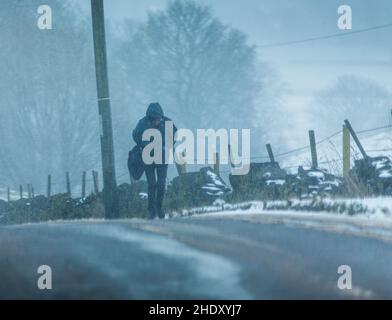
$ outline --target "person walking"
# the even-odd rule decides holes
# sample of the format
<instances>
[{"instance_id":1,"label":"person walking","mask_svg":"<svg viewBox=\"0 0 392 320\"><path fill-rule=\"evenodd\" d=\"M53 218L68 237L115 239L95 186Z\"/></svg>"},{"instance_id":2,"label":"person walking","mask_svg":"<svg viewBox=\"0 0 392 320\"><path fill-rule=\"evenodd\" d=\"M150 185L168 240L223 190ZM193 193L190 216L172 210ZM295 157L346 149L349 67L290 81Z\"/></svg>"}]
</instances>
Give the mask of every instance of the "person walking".
<instances>
[{"instance_id":1,"label":"person walking","mask_svg":"<svg viewBox=\"0 0 392 320\"><path fill-rule=\"evenodd\" d=\"M162 157L162 161L159 163L145 164L145 170L148 186L148 218L152 219L157 216L162 219L166 216L163 207L163 202L165 193L168 165L165 161L165 131L168 121L172 121L170 118L166 117L160 104L156 102L149 105L146 112L146 116L141 119L138 123L132 134L134 140L138 146L142 149L152 141L143 141L142 138L144 131L148 129L157 129L161 133L162 141L161 151ZM173 146L174 144L174 136L177 130L177 129L173 124Z\"/></svg>"}]
</instances>

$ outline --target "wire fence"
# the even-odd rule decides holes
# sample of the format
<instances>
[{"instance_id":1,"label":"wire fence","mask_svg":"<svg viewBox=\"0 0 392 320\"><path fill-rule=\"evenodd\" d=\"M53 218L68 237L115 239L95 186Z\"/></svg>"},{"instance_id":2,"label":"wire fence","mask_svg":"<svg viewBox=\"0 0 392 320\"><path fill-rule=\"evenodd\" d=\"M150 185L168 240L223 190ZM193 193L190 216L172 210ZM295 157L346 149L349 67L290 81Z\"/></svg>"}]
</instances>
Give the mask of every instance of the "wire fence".
<instances>
[{"instance_id":1,"label":"wire fence","mask_svg":"<svg viewBox=\"0 0 392 320\"><path fill-rule=\"evenodd\" d=\"M99 192L98 171L94 170L90 170L90 172L96 172L97 176L96 177L97 181L94 181L94 174L90 178L84 177L84 182L76 184L72 189L72 193L82 193L82 184L84 184L85 193L90 193L87 190L87 184L90 184L90 190L94 189ZM311 149L310 143L308 144L275 154L273 157L282 161L296 154L305 152ZM342 136L343 130L339 130L315 142L316 145L319 146L327 142L332 143L332 139ZM392 124L363 130L356 132L358 136L365 134L388 129L392 129ZM333 165L338 168L342 161L342 157L338 158L328 159L319 162L318 165ZM195 167L208 164L213 165L206 156L204 159L194 158L191 164ZM15 192L24 197L28 194L24 191L18 192L9 188L4 188L3 193L7 193L3 198L10 198L10 194L13 194L15 199ZM281 169L288 170L308 165L302 161L302 163L291 164L283 166ZM264 160L269 161L270 157L264 154L262 155L254 155L248 158L249 162L253 160ZM387 152L392 151L392 145L391 148L365 149L365 151L369 153L378 152ZM117 180L124 180L125 177L130 177L128 169L121 171L117 174ZM354 145L350 145L353 150L352 157L355 159L361 158L361 154ZM66 181L65 179L61 182L51 182L51 186L64 186L64 190L66 190ZM230 157L220 159L221 163L230 166L231 162ZM219 170L220 174L231 174L231 168L227 169ZM297 162L299 161L298 157L293 159ZM39 193L44 195L44 192Z\"/></svg>"}]
</instances>

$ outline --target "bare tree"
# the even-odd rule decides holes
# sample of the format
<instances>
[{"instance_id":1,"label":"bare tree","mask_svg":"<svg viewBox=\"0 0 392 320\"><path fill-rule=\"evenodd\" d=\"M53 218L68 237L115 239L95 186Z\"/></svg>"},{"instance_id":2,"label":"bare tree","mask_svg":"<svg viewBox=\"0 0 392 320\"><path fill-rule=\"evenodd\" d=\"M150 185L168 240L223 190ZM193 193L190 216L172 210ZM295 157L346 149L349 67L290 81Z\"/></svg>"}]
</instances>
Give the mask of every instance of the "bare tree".
<instances>
[{"instance_id":1,"label":"bare tree","mask_svg":"<svg viewBox=\"0 0 392 320\"><path fill-rule=\"evenodd\" d=\"M90 45L89 25L78 18L77 14L68 7L66 2L55 0L47 2L56 14L55 28L49 31L39 30L36 25L35 13L41 1L24 2L22 7L18 1L13 6L2 4L1 14L9 18L0 32L7 40L7 50L1 52L0 63L1 80L0 87L3 93L0 98L1 113L0 130L2 138L0 159L2 168L0 178L9 184L32 183L39 189L43 190L46 174L51 173L57 183L62 183L65 171L79 176L82 172L98 165L99 145L98 119L94 96L95 88L93 64Z\"/></svg>"},{"instance_id":2,"label":"bare tree","mask_svg":"<svg viewBox=\"0 0 392 320\"><path fill-rule=\"evenodd\" d=\"M147 22L136 29L133 23L126 29L129 36L118 52L121 70L129 77L127 83L138 98L137 102L146 105L148 101L157 100L161 102L167 111L179 122L189 127L238 127L251 126L256 112L255 99L261 84L257 71L257 62L255 48L249 45L246 37L243 33L225 26L214 18L209 8L201 5L194 1L176 1L170 3L165 11L149 13ZM237 112L241 112L240 118Z\"/></svg>"}]
</instances>

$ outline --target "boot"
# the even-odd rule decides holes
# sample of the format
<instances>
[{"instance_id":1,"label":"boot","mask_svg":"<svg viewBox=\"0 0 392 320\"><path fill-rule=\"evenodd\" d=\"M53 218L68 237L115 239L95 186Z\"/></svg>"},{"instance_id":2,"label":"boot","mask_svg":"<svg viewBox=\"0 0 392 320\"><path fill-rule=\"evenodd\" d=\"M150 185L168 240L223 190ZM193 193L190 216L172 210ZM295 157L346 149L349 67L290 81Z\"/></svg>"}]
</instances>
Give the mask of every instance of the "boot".
<instances>
[{"instance_id":1,"label":"boot","mask_svg":"<svg viewBox=\"0 0 392 320\"><path fill-rule=\"evenodd\" d=\"M148 212L147 219L151 220L155 218L157 214L157 211L155 205L149 203L148 208Z\"/></svg>"},{"instance_id":2,"label":"boot","mask_svg":"<svg viewBox=\"0 0 392 320\"><path fill-rule=\"evenodd\" d=\"M156 214L155 215L155 211L151 210L148 210L147 220L148 218L148 220L152 220L154 219Z\"/></svg>"}]
</instances>

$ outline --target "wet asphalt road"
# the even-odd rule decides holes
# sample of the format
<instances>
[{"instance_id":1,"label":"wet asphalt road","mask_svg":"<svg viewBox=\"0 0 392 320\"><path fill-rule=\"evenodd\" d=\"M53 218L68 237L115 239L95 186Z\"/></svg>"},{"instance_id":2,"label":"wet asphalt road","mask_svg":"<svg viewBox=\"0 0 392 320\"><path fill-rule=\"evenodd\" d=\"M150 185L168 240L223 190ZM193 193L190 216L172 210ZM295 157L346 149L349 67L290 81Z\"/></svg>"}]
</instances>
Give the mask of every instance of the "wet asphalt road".
<instances>
[{"instance_id":1,"label":"wet asphalt road","mask_svg":"<svg viewBox=\"0 0 392 320\"><path fill-rule=\"evenodd\" d=\"M281 223L267 223L263 220L247 221L240 219L210 216L148 221L139 220L117 221L64 222L0 227L0 299L205 299L337 299L392 298L392 243L377 239L291 226ZM52 290L38 290L37 281L40 276L37 272L39 265L49 265L52 271ZM337 284L340 275L336 272L340 265L349 265L352 270L352 290L339 290Z\"/></svg>"}]
</instances>

